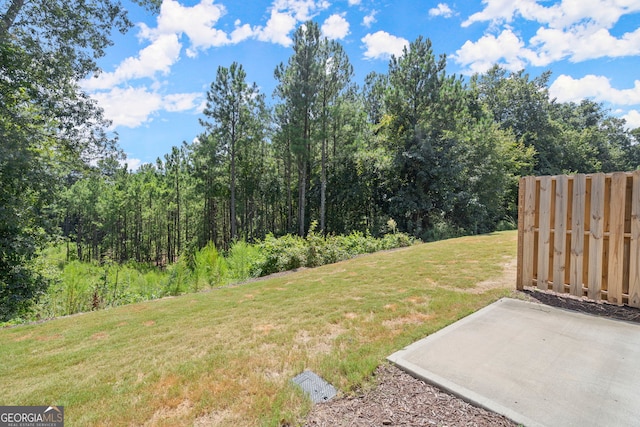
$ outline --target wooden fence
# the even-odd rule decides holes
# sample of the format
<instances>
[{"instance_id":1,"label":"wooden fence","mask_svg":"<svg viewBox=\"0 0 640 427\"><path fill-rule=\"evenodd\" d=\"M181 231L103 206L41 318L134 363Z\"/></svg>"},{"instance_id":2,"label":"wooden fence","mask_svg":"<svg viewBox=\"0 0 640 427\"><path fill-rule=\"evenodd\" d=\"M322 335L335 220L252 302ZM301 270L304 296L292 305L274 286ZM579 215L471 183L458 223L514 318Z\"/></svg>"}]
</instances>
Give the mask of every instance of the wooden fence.
<instances>
[{"instance_id":1,"label":"wooden fence","mask_svg":"<svg viewBox=\"0 0 640 427\"><path fill-rule=\"evenodd\" d=\"M620 305L625 304L640 308L640 170L630 173L624 173L560 176L525 177L520 180L519 192L517 288L522 289L527 286L598 300L603 300Z\"/></svg>"}]
</instances>

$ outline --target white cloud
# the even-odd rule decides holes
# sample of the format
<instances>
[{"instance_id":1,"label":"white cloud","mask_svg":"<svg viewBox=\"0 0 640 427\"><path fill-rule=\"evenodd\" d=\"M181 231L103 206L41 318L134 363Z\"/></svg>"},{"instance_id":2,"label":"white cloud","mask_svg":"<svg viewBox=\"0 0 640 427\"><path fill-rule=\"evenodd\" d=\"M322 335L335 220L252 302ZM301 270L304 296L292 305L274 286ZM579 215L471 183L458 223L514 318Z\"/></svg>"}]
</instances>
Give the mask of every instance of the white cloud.
<instances>
[{"instance_id":1,"label":"white cloud","mask_svg":"<svg viewBox=\"0 0 640 427\"><path fill-rule=\"evenodd\" d=\"M555 29L540 28L530 41L532 47L536 49L537 55L534 65L545 66L552 62L567 58L574 62L605 57L619 57L636 55L640 54L640 28L631 33L625 33L619 38L613 37L607 29L584 25L572 28L566 31Z\"/></svg>"},{"instance_id":2,"label":"white cloud","mask_svg":"<svg viewBox=\"0 0 640 427\"><path fill-rule=\"evenodd\" d=\"M350 26L348 21L345 19L344 14L334 14L327 18L321 27L322 34L329 39L342 39L348 35Z\"/></svg>"},{"instance_id":3,"label":"white cloud","mask_svg":"<svg viewBox=\"0 0 640 427\"><path fill-rule=\"evenodd\" d=\"M175 112L192 110L201 111L204 104L201 93L188 93L164 95L159 94L163 84L156 79L158 74L168 74L179 59L183 45L181 40L187 44L186 55L195 58L199 52L215 47L239 43L250 38L290 46L292 42L290 35L298 23L311 19L321 11L331 6L327 0L273 0L267 25L253 27L238 20L234 22L234 29L229 34L215 27L226 12L225 7L214 0L201 0L192 6L185 6L176 0L163 0L154 28L143 23L139 24L138 40L146 45L137 55L126 58L111 72L102 73L98 77L85 80L81 83L86 90L93 91L91 95L105 111L105 116L113 121L113 126L137 127L152 120L153 114L160 111ZM349 24L343 15L332 15L323 26L323 31L328 38L344 38L349 32ZM153 80L148 87L130 87L130 81L147 77Z\"/></svg>"},{"instance_id":4,"label":"white cloud","mask_svg":"<svg viewBox=\"0 0 640 427\"><path fill-rule=\"evenodd\" d=\"M200 104L195 107L194 112L199 114L204 112L203 111L207 108L207 102L206 98L202 98L200 102Z\"/></svg>"},{"instance_id":5,"label":"white cloud","mask_svg":"<svg viewBox=\"0 0 640 427\"><path fill-rule=\"evenodd\" d=\"M373 23L377 22L376 18L374 17L376 16L378 12L377 10L373 10L370 14L367 15L363 18L362 25L368 28L370 28Z\"/></svg>"},{"instance_id":6,"label":"white cloud","mask_svg":"<svg viewBox=\"0 0 640 427\"><path fill-rule=\"evenodd\" d=\"M172 94L164 96L145 87L136 88L130 87L125 88L115 87L109 91L97 92L91 95L104 110L105 117L113 122L111 127L115 128L121 126L135 128L151 120L151 116L158 111L179 112L197 109L201 93Z\"/></svg>"},{"instance_id":7,"label":"white cloud","mask_svg":"<svg viewBox=\"0 0 640 427\"><path fill-rule=\"evenodd\" d=\"M270 17L265 27L260 26L253 29L254 36L260 41L276 43L287 47L292 44L292 40L289 35L295 28L297 23L306 21L311 19L319 12L326 9L330 6L330 2L323 0L275 0L272 5Z\"/></svg>"},{"instance_id":8,"label":"white cloud","mask_svg":"<svg viewBox=\"0 0 640 427\"><path fill-rule=\"evenodd\" d=\"M410 43L406 39L392 35L384 31L379 31L372 34L368 34L360 40L365 44L366 49L364 56L368 59L386 59L393 55L400 56L404 47L408 47Z\"/></svg>"},{"instance_id":9,"label":"white cloud","mask_svg":"<svg viewBox=\"0 0 640 427\"><path fill-rule=\"evenodd\" d=\"M489 21L493 23L511 22L515 17L519 16L525 19L538 22L554 28L567 28L584 21L594 22L598 27L609 28L617 22L622 15L640 11L640 3L636 0L563 0L548 7L542 6L535 0L483 0L484 9L470 16L462 25L466 27L476 22L482 22Z\"/></svg>"},{"instance_id":10,"label":"white cloud","mask_svg":"<svg viewBox=\"0 0 640 427\"><path fill-rule=\"evenodd\" d=\"M628 129L633 129L640 128L640 112L637 110L631 110L626 114L621 117L626 120L626 125Z\"/></svg>"},{"instance_id":11,"label":"white cloud","mask_svg":"<svg viewBox=\"0 0 640 427\"><path fill-rule=\"evenodd\" d=\"M100 90L110 88L133 79L146 78L154 78L157 73L167 74L173 65L178 61L182 47L180 37L185 33L191 43L186 52L188 56L192 57L196 56L199 50L239 41L246 37L246 28L242 27L236 29L231 40L223 31L213 27L225 12L224 6L214 4L214 0L204 0L192 7L186 7L174 0L164 0L162 4L156 27L152 28L143 23L139 24L138 39L151 43L139 51L138 55L126 58L119 64L113 72L102 73L96 78L88 79L83 82L83 87L88 90Z\"/></svg>"},{"instance_id":12,"label":"white cloud","mask_svg":"<svg viewBox=\"0 0 640 427\"><path fill-rule=\"evenodd\" d=\"M497 63L511 71L516 71L525 67L525 60L534 60L535 54L524 47L524 42L515 34L510 29L506 29L497 37L490 35L486 35L482 37L476 42L467 41L452 57L454 61L462 66L467 68L467 72L476 73L480 73L487 70Z\"/></svg>"},{"instance_id":13,"label":"white cloud","mask_svg":"<svg viewBox=\"0 0 640 427\"><path fill-rule=\"evenodd\" d=\"M511 21L517 7L517 2L510 0L482 0L485 7L481 12L477 12L473 14L466 20L462 24L463 27L467 27L476 22L491 21Z\"/></svg>"},{"instance_id":14,"label":"white cloud","mask_svg":"<svg viewBox=\"0 0 640 427\"><path fill-rule=\"evenodd\" d=\"M214 0L201 0L199 4L189 7L184 6L177 1L173 0L163 0L160 13L157 20L158 26L157 31L160 33L188 33L192 34L194 39L201 40L207 36L210 29L221 17L225 12L224 6L214 4Z\"/></svg>"},{"instance_id":15,"label":"white cloud","mask_svg":"<svg viewBox=\"0 0 640 427\"><path fill-rule=\"evenodd\" d=\"M327 9L330 5L328 1L320 0L321 1L309 0L275 0L273 4L273 10L282 11L290 13L297 21L302 22L310 20L320 11Z\"/></svg>"},{"instance_id":16,"label":"white cloud","mask_svg":"<svg viewBox=\"0 0 640 427\"><path fill-rule=\"evenodd\" d=\"M240 25L240 21L236 21L236 28L232 32L230 36L231 42L232 44L236 44L241 42L249 38L250 38L254 35L254 31L249 24Z\"/></svg>"},{"instance_id":17,"label":"white cloud","mask_svg":"<svg viewBox=\"0 0 640 427\"><path fill-rule=\"evenodd\" d=\"M119 160L120 165L123 166L126 164L129 171L134 172L138 170L143 164L148 164L148 162L143 162L141 159L128 157L127 158L123 160Z\"/></svg>"},{"instance_id":18,"label":"white cloud","mask_svg":"<svg viewBox=\"0 0 640 427\"><path fill-rule=\"evenodd\" d=\"M91 95L96 99L104 110L105 117L113 122L112 126L115 127L121 126L135 128L148 121L151 114L161 109L162 103L162 98L159 94L152 92L145 88L128 88L124 89L117 87L107 92L98 92Z\"/></svg>"},{"instance_id":19,"label":"white cloud","mask_svg":"<svg viewBox=\"0 0 640 427\"><path fill-rule=\"evenodd\" d=\"M349 7L350 6L356 6L361 4L361 0L348 0Z\"/></svg>"},{"instance_id":20,"label":"white cloud","mask_svg":"<svg viewBox=\"0 0 640 427\"><path fill-rule=\"evenodd\" d=\"M576 79L567 75L560 75L549 88L550 97L556 98L560 102L578 102L583 99L588 98L598 102L606 102L618 105L636 105L640 104L640 80L636 80L632 89L617 89L612 87L609 78L604 76L588 75L580 79Z\"/></svg>"},{"instance_id":21,"label":"white cloud","mask_svg":"<svg viewBox=\"0 0 640 427\"><path fill-rule=\"evenodd\" d=\"M449 5L445 3L439 3L436 8L431 8L428 12L430 16L442 16L446 18L450 18L453 14L453 10L449 7Z\"/></svg>"},{"instance_id":22,"label":"white cloud","mask_svg":"<svg viewBox=\"0 0 640 427\"><path fill-rule=\"evenodd\" d=\"M552 98L556 98L558 102L578 102L583 99L588 98L600 98L604 92L611 89L610 80L606 77L602 76L588 75L580 79L574 79L573 77L562 74L554 81L549 88L549 93Z\"/></svg>"},{"instance_id":23,"label":"white cloud","mask_svg":"<svg viewBox=\"0 0 640 427\"><path fill-rule=\"evenodd\" d=\"M235 23L235 29L229 34L214 27L226 12L225 7L214 0L201 0L193 6L185 6L175 0L163 0L156 27L152 28L143 23L139 24L138 38L142 41L151 43L139 52L137 56L127 58L120 63L113 72L103 73L96 78L85 80L82 86L88 90L105 90L134 79L145 78L155 78L157 73L167 74L179 59L182 46L180 39L184 34L190 42L185 54L190 57L196 57L200 51L215 47L239 43L250 38L256 38L261 41L290 46L292 41L289 35L295 28L297 23L311 19L316 13L329 7L329 3L324 0L275 0L271 8L271 15L265 26L252 28L249 24L243 24L237 19ZM341 38L348 34L348 22L339 15L334 15L327 20L323 29L330 38Z\"/></svg>"},{"instance_id":24,"label":"white cloud","mask_svg":"<svg viewBox=\"0 0 640 427\"><path fill-rule=\"evenodd\" d=\"M280 44L286 47L290 46L292 44L292 40L289 35L295 27L297 22L295 18L288 13L279 12L275 9L271 11L271 16L264 28L260 28L256 31L258 40Z\"/></svg>"},{"instance_id":25,"label":"white cloud","mask_svg":"<svg viewBox=\"0 0 640 427\"><path fill-rule=\"evenodd\" d=\"M83 87L88 90L106 89L131 79L142 78L153 78L157 72L167 74L170 70L171 66L178 61L181 48L182 47L175 34L168 34L160 36L151 44L140 51L137 57L129 57L122 61L115 71L100 74L96 77L83 81Z\"/></svg>"},{"instance_id":26,"label":"white cloud","mask_svg":"<svg viewBox=\"0 0 640 427\"><path fill-rule=\"evenodd\" d=\"M196 5L189 7L184 6L174 0L163 0L160 13L157 19L157 27L152 29L143 25L141 33L142 37L152 40L164 34L174 34L179 36L184 34L188 37L191 44L186 53L191 57L196 56L198 51L216 46L222 46L232 42L224 31L215 28L215 25L226 12L223 5L214 4L214 0L202 0Z\"/></svg>"},{"instance_id":27,"label":"white cloud","mask_svg":"<svg viewBox=\"0 0 640 427\"><path fill-rule=\"evenodd\" d=\"M616 23L620 16L640 9L640 0L594 0L588 1L566 0L549 7L544 7L532 0L522 0L513 2L509 0L484 0L485 9L471 16L462 26L469 25L473 22L488 20L494 24L489 30L496 30L495 22L509 22L517 15L529 20L542 23L535 34L527 43L514 33L508 24L504 26L498 36L490 33L486 34L476 41L467 41L453 56L454 60L472 72L483 72L496 62L510 70L515 70L530 65L544 67L554 62L565 60L576 62L602 58L613 58L640 55L640 28L617 37L612 35L608 27Z\"/></svg>"},{"instance_id":28,"label":"white cloud","mask_svg":"<svg viewBox=\"0 0 640 427\"><path fill-rule=\"evenodd\" d=\"M178 112L192 110L197 108L199 104L196 102L202 97L202 93L180 93L176 94L170 94L163 97L163 109L169 112Z\"/></svg>"}]
</instances>

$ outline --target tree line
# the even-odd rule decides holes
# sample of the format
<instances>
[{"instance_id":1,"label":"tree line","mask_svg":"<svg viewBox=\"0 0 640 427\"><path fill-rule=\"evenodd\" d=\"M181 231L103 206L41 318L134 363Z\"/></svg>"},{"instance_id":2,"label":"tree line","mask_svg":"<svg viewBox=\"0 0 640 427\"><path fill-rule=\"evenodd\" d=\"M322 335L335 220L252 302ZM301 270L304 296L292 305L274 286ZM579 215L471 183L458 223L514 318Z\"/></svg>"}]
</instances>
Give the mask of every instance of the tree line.
<instances>
[{"instance_id":1,"label":"tree line","mask_svg":"<svg viewBox=\"0 0 640 427\"><path fill-rule=\"evenodd\" d=\"M361 87L353 82L353 69L341 44L321 37L318 25L309 21L295 32L292 56L273 72L277 83L271 108L255 84L249 83L241 63L219 68L207 94L207 104L201 124L203 131L195 142L177 147L153 165L143 165L136 173L107 160L75 181L64 193L64 234L77 243L78 258L99 260L106 256L118 261L172 263L188 247L202 247L210 242L227 249L232 241L263 239L268 233L305 235L312 221L317 221L319 233L339 234L360 231L380 235L391 217L400 230L425 240L454 235L487 232L516 223L517 181L521 175L608 171L635 169L640 162L633 132L626 131L623 121L612 116L602 105L586 100L579 103L558 103L548 97L549 72L533 78L523 72L509 73L497 66L468 80L446 73L446 57L434 55L430 40L419 37L399 56L391 59L387 74L369 74Z\"/></svg>"},{"instance_id":2,"label":"tree line","mask_svg":"<svg viewBox=\"0 0 640 427\"><path fill-rule=\"evenodd\" d=\"M318 25L310 20L295 31L291 57L273 70L277 86L270 99L249 81L241 63L218 68L209 89L199 137L191 143L182 142L153 164L144 164L134 173L121 164L121 153L104 132L99 109L78 88L71 76L83 77L95 64L72 57L55 88L70 85L57 104L42 98L48 91L38 90L31 96L15 84L20 76L39 89L57 80L23 75L32 55L13 38L0 33L3 72L15 73L14 79L0 79L2 102L0 128L4 142L0 162L2 225L0 232L3 250L0 274L2 307L15 307L33 298L44 285L29 262L49 236L58 236L73 243L74 257L84 260L170 264L183 254L211 243L224 250L237 240L256 241L269 235L306 234L313 224L321 235L361 232L379 236L392 227L424 240L486 232L516 224L518 178L523 175L628 170L640 165L639 130L630 131L601 104L586 100L579 103L558 103L548 95L549 72L533 78L524 72L509 72L497 66L467 79L446 71L446 56L435 56L430 40L419 36L400 55L392 57L386 73L371 73L360 83L354 81L352 64L340 43L322 37ZM109 19L127 21L115 12ZM64 1L58 6L70 14ZM79 52L87 50L76 40Z\"/></svg>"}]
</instances>

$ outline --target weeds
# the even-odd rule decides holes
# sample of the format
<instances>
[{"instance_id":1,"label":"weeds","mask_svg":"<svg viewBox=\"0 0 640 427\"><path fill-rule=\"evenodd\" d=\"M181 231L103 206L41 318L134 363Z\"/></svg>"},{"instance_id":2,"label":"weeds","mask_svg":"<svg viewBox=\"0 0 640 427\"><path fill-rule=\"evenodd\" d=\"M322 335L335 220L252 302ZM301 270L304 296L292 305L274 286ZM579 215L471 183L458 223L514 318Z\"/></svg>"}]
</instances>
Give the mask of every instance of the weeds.
<instances>
[{"instance_id":1,"label":"weeds","mask_svg":"<svg viewBox=\"0 0 640 427\"><path fill-rule=\"evenodd\" d=\"M147 265L132 262L119 264L109 260L89 263L65 259L63 247L52 247L43 253L39 261L41 269L50 282L50 286L33 308L31 318L22 319L23 321L54 317L118 306L131 303L219 287L274 273L305 267L316 267L348 259L360 254L407 246L414 244L414 239L390 226L392 233L378 239L357 231L345 236L323 236L317 232L314 222L306 238L290 235L279 237L269 235L261 242L250 244L243 241L236 241L227 253L222 253L211 243L199 250L193 246L187 249L177 262L163 270Z\"/></svg>"}]
</instances>

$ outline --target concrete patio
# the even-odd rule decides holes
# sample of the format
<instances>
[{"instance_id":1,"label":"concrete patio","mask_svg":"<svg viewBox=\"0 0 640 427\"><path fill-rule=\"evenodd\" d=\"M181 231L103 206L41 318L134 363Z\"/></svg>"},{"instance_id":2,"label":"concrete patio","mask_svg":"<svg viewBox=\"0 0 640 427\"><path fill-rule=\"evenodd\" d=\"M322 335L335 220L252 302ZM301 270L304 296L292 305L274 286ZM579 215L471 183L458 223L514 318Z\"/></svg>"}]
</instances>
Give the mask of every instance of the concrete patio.
<instances>
[{"instance_id":1,"label":"concrete patio","mask_svg":"<svg viewBox=\"0 0 640 427\"><path fill-rule=\"evenodd\" d=\"M448 391L472 403L504 415L518 423L528 426L640 426L640 325L565 310L540 304L505 298L391 355L388 359L411 374Z\"/></svg>"}]
</instances>

